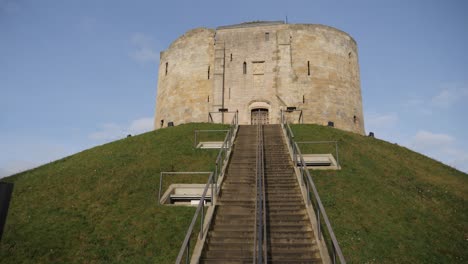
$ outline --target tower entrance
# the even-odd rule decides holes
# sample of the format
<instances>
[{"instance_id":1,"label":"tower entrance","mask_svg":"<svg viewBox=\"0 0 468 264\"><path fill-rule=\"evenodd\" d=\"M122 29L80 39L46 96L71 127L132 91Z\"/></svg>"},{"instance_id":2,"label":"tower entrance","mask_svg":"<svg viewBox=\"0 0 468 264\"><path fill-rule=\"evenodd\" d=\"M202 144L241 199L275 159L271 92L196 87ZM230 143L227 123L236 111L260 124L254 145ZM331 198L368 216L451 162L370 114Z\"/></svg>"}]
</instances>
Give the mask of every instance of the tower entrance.
<instances>
[{"instance_id":1,"label":"tower entrance","mask_svg":"<svg viewBox=\"0 0 468 264\"><path fill-rule=\"evenodd\" d=\"M263 124L269 124L269 114L268 109L256 108L258 109L252 109L251 112L251 123L252 125Z\"/></svg>"}]
</instances>

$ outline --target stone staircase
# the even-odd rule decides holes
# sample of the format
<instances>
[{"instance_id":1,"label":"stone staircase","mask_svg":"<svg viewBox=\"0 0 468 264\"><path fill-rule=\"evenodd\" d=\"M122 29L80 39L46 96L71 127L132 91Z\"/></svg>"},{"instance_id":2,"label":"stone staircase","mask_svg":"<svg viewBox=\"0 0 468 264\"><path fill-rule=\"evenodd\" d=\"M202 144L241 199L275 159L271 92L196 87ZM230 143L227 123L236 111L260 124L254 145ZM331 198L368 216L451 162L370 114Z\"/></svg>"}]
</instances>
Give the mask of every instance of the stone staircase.
<instances>
[{"instance_id":1,"label":"stone staircase","mask_svg":"<svg viewBox=\"0 0 468 264\"><path fill-rule=\"evenodd\" d=\"M280 125L264 125L265 180L267 231L267 243L268 263L318 263L322 262L299 187L283 136ZM255 212L256 149L257 145L256 132L256 126L240 126L219 199L217 203L217 207L200 259L200 263L253 263Z\"/></svg>"},{"instance_id":2,"label":"stone staircase","mask_svg":"<svg viewBox=\"0 0 468 264\"><path fill-rule=\"evenodd\" d=\"M292 163L285 143L283 137L280 125L269 125L264 126L265 170L265 183L267 219L267 250L269 263L322 263L318 249L299 186L297 182Z\"/></svg>"},{"instance_id":3,"label":"stone staircase","mask_svg":"<svg viewBox=\"0 0 468 264\"><path fill-rule=\"evenodd\" d=\"M255 185L257 134L256 126L240 126L234 145L233 151L226 175L217 204L217 208L209 231L206 240L200 260L200 263L252 263L253 259L255 212L255 200L256 194Z\"/></svg>"}]
</instances>

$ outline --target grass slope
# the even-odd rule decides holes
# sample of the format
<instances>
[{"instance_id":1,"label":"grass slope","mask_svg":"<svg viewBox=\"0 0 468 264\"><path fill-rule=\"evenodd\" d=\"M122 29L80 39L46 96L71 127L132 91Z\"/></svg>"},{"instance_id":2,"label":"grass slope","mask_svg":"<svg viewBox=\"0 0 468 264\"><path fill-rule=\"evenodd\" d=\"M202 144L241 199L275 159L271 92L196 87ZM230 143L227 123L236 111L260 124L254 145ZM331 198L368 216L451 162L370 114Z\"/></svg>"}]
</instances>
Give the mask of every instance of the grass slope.
<instances>
[{"instance_id":1,"label":"grass slope","mask_svg":"<svg viewBox=\"0 0 468 264\"><path fill-rule=\"evenodd\" d=\"M13 195L4 235L0 245L0 263L68 263L72 262L81 263L173 263L194 212L194 208L182 207L159 206L156 201L160 171L211 171L217 154L217 150L203 150L193 149L193 130L198 129L222 129L224 125L200 124L187 124L121 140L87 150L29 171L1 180L15 183ZM206 182L207 176L201 178L179 179L184 181Z\"/></svg>"},{"instance_id":2,"label":"grass slope","mask_svg":"<svg viewBox=\"0 0 468 264\"><path fill-rule=\"evenodd\" d=\"M195 208L159 206L156 201L160 171L211 171L218 151L193 149L193 129L221 129L222 125L198 124L187 124L125 139L94 148L17 175L2 180L16 183L3 240L0 244L0 263L48 263L52 262L101 263L173 263ZM342 171L313 171L313 176L345 256L351 263L439 263L448 262L459 263L467 261L468 214L466 209L468 189L468 175L394 144L330 128L312 125L297 125L293 127L297 140L339 140ZM206 176L197 178L177 178L176 182L206 182ZM310 147L302 146L304 154L312 152Z\"/></svg>"},{"instance_id":3,"label":"grass slope","mask_svg":"<svg viewBox=\"0 0 468 264\"><path fill-rule=\"evenodd\" d=\"M342 167L342 171L311 171L318 190L343 252L348 261L354 263L463 263L468 261L468 213L467 209L468 191L468 175L400 146L383 141L346 132L331 128L313 125L294 125L292 128L297 141L316 140L339 140L339 155ZM312 146L300 145L304 153L314 153Z\"/></svg>"}]
</instances>

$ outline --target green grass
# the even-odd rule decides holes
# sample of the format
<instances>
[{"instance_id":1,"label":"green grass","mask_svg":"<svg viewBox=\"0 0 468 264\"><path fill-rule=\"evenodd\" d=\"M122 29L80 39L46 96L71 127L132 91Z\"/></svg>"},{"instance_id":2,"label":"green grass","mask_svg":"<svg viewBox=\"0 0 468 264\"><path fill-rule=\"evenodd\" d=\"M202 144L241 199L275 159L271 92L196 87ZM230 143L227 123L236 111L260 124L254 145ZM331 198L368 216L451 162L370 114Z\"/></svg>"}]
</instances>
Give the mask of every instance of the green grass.
<instances>
[{"instance_id":1,"label":"green grass","mask_svg":"<svg viewBox=\"0 0 468 264\"><path fill-rule=\"evenodd\" d=\"M2 180L16 183L4 235L0 245L0 263L173 263L195 210L191 207L159 206L156 200L160 171L212 171L218 151L193 149L193 130L198 129L223 129L227 126L204 124L188 124L164 129L100 146ZM294 125L293 129L298 141L315 140L339 140L341 171L311 171L335 232L348 262L355 263L461 263L468 260L468 214L467 209L468 175L402 147L379 140L341 131L336 129L312 125ZM194 177L178 176L164 179L164 185L179 182L205 182L208 176ZM303 145L303 153L313 153L312 146Z\"/></svg>"},{"instance_id":2,"label":"green grass","mask_svg":"<svg viewBox=\"0 0 468 264\"><path fill-rule=\"evenodd\" d=\"M345 132L331 128L313 125L293 125L292 129L297 141L316 140L338 140L341 171L311 171L315 183L346 259L352 263L460 263L468 261L468 175L400 146L376 139ZM314 153L312 146L300 145L304 153Z\"/></svg>"},{"instance_id":3,"label":"green grass","mask_svg":"<svg viewBox=\"0 0 468 264\"><path fill-rule=\"evenodd\" d=\"M212 171L218 151L193 149L193 130L198 129L226 129L224 125L200 124L188 124L175 127L163 129L96 147L46 165L2 180L15 183L14 190L4 235L0 244L0 263L84 263L173 263L175 259L196 208L188 207L160 206L156 203L160 171ZM176 182L206 182L208 176L191 178L177 176L171 179L165 178L165 183Z\"/></svg>"}]
</instances>

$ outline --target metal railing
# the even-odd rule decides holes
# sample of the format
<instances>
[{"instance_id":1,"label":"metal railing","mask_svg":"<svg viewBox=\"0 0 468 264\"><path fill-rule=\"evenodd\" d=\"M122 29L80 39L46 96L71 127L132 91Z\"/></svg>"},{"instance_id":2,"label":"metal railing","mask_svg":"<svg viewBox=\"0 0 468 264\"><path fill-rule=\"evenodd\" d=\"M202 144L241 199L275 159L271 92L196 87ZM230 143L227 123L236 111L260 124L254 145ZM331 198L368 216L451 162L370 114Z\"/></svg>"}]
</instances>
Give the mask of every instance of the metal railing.
<instances>
[{"instance_id":1,"label":"metal railing","mask_svg":"<svg viewBox=\"0 0 468 264\"><path fill-rule=\"evenodd\" d=\"M238 122L238 111L233 111L219 112L212 111L214 112L208 112L208 122L211 123L220 123L224 124L224 121L226 114L234 114L233 120L234 118L237 124ZM213 115L217 114L222 116L219 118L221 119L220 122L215 122L213 116Z\"/></svg>"},{"instance_id":2,"label":"metal railing","mask_svg":"<svg viewBox=\"0 0 468 264\"><path fill-rule=\"evenodd\" d=\"M263 134L263 125L257 125L257 142L256 165L256 202L255 206L256 210L255 225L254 229L255 233L253 263L257 263L260 264L268 262L267 255L267 245L266 218L265 188L264 165L264 157Z\"/></svg>"},{"instance_id":3,"label":"metal railing","mask_svg":"<svg viewBox=\"0 0 468 264\"><path fill-rule=\"evenodd\" d=\"M183 257L185 252L186 252L185 262L188 263L190 262L190 242L191 236L199 215L200 215L200 230L199 235L201 239L203 236L205 231L203 227L204 221L204 216L205 216L204 212L205 204L204 206L207 191L209 186L214 186L214 174L215 173L211 172L207 184L206 184L195 213L183 242L181 250L180 250L175 263L181 263ZM213 198L217 195L212 195L212 203L214 200Z\"/></svg>"},{"instance_id":4,"label":"metal railing","mask_svg":"<svg viewBox=\"0 0 468 264\"><path fill-rule=\"evenodd\" d=\"M204 203L209 186L211 185L211 195L212 193L211 202L211 206L215 206L221 185L220 179L224 176L225 164L228 162L235 135L238 128L238 118L236 113L231 122L231 124L215 162L215 171L211 173L209 178L206 184L202 195L187 232L178 254L176 261L176 264L181 263L185 253L185 262L190 263L190 240L192 236L197 219L200 217L200 227L199 238L202 239L207 230L204 230L204 226L209 229L211 223L204 224L205 217L204 208Z\"/></svg>"},{"instance_id":5,"label":"metal railing","mask_svg":"<svg viewBox=\"0 0 468 264\"><path fill-rule=\"evenodd\" d=\"M304 123L304 119L303 110L299 109L289 110L285 110L281 109L280 112L281 123L287 123L287 116L286 118L285 113L288 113L299 112L299 115L297 121L298 124L302 124Z\"/></svg>"},{"instance_id":6,"label":"metal railing","mask_svg":"<svg viewBox=\"0 0 468 264\"><path fill-rule=\"evenodd\" d=\"M158 200L160 205L161 203L161 194L163 183L163 176L166 175L201 175L205 174L209 175L213 173L214 172L160 172L160 181L159 185ZM211 192L212 193L213 193L213 188ZM214 195L210 195L212 196Z\"/></svg>"},{"instance_id":7,"label":"metal railing","mask_svg":"<svg viewBox=\"0 0 468 264\"><path fill-rule=\"evenodd\" d=\"M338 167L340 167L339 156L338 145L338 141L301 141L299 142L295 142L298 144L334 144L335 155L337 168ZM295 155L294 156L294 160L295 164L298 164L296 155ZM289 125L288 126L289 128ZM294 153L295 154L295 151Z\"/></svg>"},{"instance_id":8,"label":"metal railing","mask_svg":"<svg viewBox=\"0 0 468 264\"><path fill-rule=\"evenodd\" d=\"M319 195L316 187L305 162L302 154L297 142L294 141L294 135L288 123L281 123L291 147L295 158L295 163L299 164L300 178L300 184L306 188L307 202L307 206L311 206L316 208L316 211L318 236L321 241L322 237L322 219L325 224L328 236L323 236L326 240L328 237L331 241L331 243L325 242L333 264L336 263L337 257L340 263L346 263L340 247L337 240Z\"/></svg>"},{"instance_id":9,"label":"metal railing","mask_svg":"<svg viewBox=\"0 0 468 264\"><path fill-rule=\"evenodd\" d=\"M212 133L223 132L227 132L230 130L195 130L194 133L194 147L196 148L198 144L198 140L199 138L198 134L203 133Z\"/></svg>"}]
</instances>

